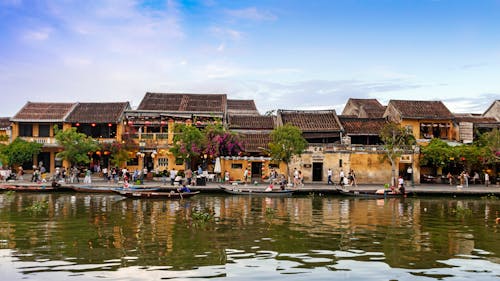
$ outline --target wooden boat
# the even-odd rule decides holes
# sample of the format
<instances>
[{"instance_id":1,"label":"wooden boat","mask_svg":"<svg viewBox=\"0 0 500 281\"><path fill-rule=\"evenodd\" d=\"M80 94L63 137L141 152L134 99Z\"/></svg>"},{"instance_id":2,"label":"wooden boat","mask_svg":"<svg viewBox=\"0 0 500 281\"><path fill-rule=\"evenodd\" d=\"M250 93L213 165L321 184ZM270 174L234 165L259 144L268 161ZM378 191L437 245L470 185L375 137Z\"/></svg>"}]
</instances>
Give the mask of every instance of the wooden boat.
<instances>
[{"instance_id":1,"label":"wooden boat","mask_svg":"<svg viewBox=\"0 0 500 281\"><path fill-rule=\"evenodd\" d=\"M56 185L55 186L50 183L37 184L33 183L35 184L27 184L23 185L17 184L8 184L0 185L0 191L17 191L24 192L22 191L33 192L43 192L62 191L63 189Z\"/></svg>"},{"instance_id":2,"label":"wooden boat","mask_svg":"<svg viewBox=\"0 0 500 281\"><path fill-rule=\"evenodd\" d=\"M237 186L239 185L231 186L225 186L219 185L220 188L227 193L237 195L243 195L262 196L283 197L292 196L292 195L294 191L292 190L287 190L275 189L270 191L266 191L262 189L258 189L250 186Z\"/></svg>"},{"instance_id":3,"label":"wooden boat","mask_svg":"<svg viewBox=\"0 0 500 281\"><path fill-rule=\"evenodd\" d=\"M406 195L407 194L397 193L393 193L389 190L383 190L381 193L380 190L354 190L340 189L336 189L338 190L340 194L348 196L360 197L369 198L382 198L401 197L405 197Z\"/></svg>"},{"instance_id":4,"label":"wooden boat","mask_svg":"<svg viewBox=\"0 0 500 281\"><path fill-rule=\"evenodd\" d=\"M134 187L130 186L129 188L118 187L108 186L71 186L71 189L78 192L95 193L112 193L115 191L155 191L159 189L160 188L152 188Z\"/></svg>"},{"instance_id":5,"label":"wooden boat","mask_svg":"<svg viewBox=\"0 0 500 281\"><path fill-rule=\"evenodd\" d=\"M189 198L196 195L200 193L199 191L195 192L183 192L181 193L172 191L170 192L143 191L131 191L119 190L115 190L113 191L123 196L130 198L138 198L161 199L182 199Z\"/></svg>"}]
</instances>

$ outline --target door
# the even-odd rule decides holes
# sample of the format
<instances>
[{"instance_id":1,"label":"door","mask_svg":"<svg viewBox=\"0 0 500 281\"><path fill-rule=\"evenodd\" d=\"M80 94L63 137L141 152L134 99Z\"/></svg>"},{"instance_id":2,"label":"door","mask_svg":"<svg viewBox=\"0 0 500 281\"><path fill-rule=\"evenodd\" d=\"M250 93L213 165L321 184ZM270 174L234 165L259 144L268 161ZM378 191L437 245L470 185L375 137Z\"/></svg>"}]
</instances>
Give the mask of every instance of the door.
<instances>
[{"instance_id":1,"label":"door","mask_svg":"<svg viewBox=\"0 0 500 281\"><path fill-rule=\"evenodd\" d=\"M251 171L252 182L253 181L255 180L260 181L262 178L262 162L252 162Z\"/></svg>"},{"instance_id":2,"label":"door","mask_svg":"<svg viewBox=\"0 0 500 281\"><path fill-rule=\"evenodd\" d=\"M312 180L315 181L323 181L323 163L313 163L313 171Z\"/></svg>"},{"instance_id":3,"label":"door","mask_svg":"<svg viewBox=\"0 0 500 281\"><path fill-rule=\"evenodd\" d=\"M39 169L40 164L41 164L45 167L46 171L46 172L50 172L51 162L50 156L50 152L40 152L38 155L38 161L37 165Z\"/></svg>"}]
</instances>

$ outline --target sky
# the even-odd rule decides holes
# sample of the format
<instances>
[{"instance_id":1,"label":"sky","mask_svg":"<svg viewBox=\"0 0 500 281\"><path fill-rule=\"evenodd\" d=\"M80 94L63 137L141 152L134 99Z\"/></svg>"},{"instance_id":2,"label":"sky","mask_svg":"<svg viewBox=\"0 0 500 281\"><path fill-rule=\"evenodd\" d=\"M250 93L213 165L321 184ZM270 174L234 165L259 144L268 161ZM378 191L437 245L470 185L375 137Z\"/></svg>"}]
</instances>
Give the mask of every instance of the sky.
<instances>
[{"instance_id":1,"label":"sky","mask_svg":"<svg viewBox=\"0 0 500 281\"><path fill-rule=\"evenodd\" d=\"M500 0L313 0L255 0L251 1L217 0L183 1L81 0L42 1L0 0L0 116L13 116L28 102L130 102L133 107L138 105L146 92L176 93L225 94L231 99L254 99L260 113L277 109L335 109L339 115L349 98L375 98L385 105L392 99L415 100L441 100L453 112L483 113L500 95Z\"/></svg>"}]
</instances>

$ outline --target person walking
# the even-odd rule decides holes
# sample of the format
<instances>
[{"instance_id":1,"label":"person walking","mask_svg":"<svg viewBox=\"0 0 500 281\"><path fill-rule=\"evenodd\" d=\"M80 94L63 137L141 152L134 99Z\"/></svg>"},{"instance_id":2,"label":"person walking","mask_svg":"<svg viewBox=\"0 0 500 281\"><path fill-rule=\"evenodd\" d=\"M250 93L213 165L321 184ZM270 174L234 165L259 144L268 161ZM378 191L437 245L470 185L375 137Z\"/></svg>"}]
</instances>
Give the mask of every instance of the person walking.
<instances>
[{"instance_id":1,"label":"person walking","mask_svg":"<svg viewBox=\"0 0 500 281\"><path fill-rule=\"evenodd\" d=\"M327 183L328 185L333 184L332 177L333 174L331 168L329 168L327 172Z\"/></svg>"}]
</instances>

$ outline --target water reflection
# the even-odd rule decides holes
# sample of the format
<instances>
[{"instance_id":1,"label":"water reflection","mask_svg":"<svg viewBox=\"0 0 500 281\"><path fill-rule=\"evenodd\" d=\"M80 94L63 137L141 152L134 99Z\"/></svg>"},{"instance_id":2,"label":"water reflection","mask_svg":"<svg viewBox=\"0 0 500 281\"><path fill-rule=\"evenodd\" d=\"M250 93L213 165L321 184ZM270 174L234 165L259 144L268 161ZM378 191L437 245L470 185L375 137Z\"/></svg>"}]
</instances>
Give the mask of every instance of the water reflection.
<instances>
[{"instance_id":1,"label":"water reflection","mask_svg":"<svg viewBox=\"0 0 500 281\"><path fill-rule=\"evenodd\" d=\"M20 280L26 275L41 279L67 280L104 277L114 279L146 280L168 278L197 278L206 277L245 280L294 278L301 279L346 278L361 280L413 279L423 277L434 279L472 278L480 280L493 280L500 277L500 242L499 227L494 220L500 208L500 200L427 198L373 200L336 197L306 197L270 198L216 195L202 195L181 201L123 199L118 196L97 194L70 194L2 193L0 198L0 272L7 274L9 280ZM211 214L210 220L200 222L192 215L196 212ZM33 212L32 206L38 206L41 201L48 204L38 212Z\"/></svg>"}]
</instances>

